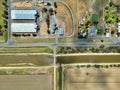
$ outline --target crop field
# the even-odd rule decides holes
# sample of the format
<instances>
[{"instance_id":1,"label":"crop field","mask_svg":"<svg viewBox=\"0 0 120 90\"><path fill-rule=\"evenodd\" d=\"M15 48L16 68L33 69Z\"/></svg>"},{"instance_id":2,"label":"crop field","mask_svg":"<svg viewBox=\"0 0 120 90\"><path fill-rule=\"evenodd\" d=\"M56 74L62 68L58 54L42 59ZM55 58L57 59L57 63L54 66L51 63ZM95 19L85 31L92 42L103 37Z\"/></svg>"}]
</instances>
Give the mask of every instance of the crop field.
<instances>
[{"instance_id":1,"label":"crop field","mask_svg":"<svg viewBox=\"0 0 120 90\"><path fill-rule=\"evenodd\" d=\"M0 47L0 51L1 55L3 53L52 53L52 49L51 49L47 47L26 47L18 48L20 47L12 48L7 47L9 48Z\"/></svg>"},{"instance_id":2,"label":"crop field","mask_svg":"<svg viewBox=\"0 0 120 90\"><path fill-rule=\"evenodd\" d=\"M36 55L0 55L0 66L47 66L52 64L53 63L53 59L52 56L48 56Z\"/></svg>"},{"instance_id":3,"label":"crop field","mask_svg":"<svg viewBox=\"0 0 120 90\"><path fill-rule=\"evenodd\" d=\"M104 67L100 68L90 67L91 68L83 67L70 67L72 68L68 67L70 68L65 69L65 73L64 90L119 90L120 86L120 80L119 76L120 72L120 68L118 67L107 67L109 68Z\"/></svg>"},{"instance_id":4,"label":"crop field","mask_svg":"<svg viewBox=\"0 0 120 90\"><path fill-rule=\"evenodd\" d=\"M1 76L0 77L0 90L52 90L52 75L3 75Z\"/></svg>"},{"instance_id":5,"label":"crop field","mask_svg":"<svg viewBox=\"0 0 120 90\"><path fill-rule=\"evenodd\" d=\"M120 55L82 55L76 56L78 55L74 56L76 55L72 56L65 56L57 57L57 62L60 63L65 64L78 63L119 63L120 61L119 57L120 59Z\"/></svg>"}]
</instances>

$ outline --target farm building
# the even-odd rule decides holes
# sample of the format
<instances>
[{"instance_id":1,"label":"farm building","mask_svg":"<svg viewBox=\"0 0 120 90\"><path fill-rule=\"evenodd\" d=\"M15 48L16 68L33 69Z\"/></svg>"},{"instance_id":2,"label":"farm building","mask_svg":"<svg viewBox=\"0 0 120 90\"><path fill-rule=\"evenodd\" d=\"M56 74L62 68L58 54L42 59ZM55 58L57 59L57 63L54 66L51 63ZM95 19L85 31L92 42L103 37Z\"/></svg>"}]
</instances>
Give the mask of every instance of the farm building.
<instances>
[{"instance_id":1,"label":"farm building","mask_svg":"<svg viewBox=\"0 0 120 90\"><path fill-rule=\"evenodd\" d=\"M63 36L64 34L64 28L63 27L59 27L58 31L59 35L59 36Z\"/></svg>"},{"instance_id":2,"label":"farm building","mask_svg":"<svg viewBox=\"0 0 120 90\"><path fill-rule=\"evenodd\" d=\"M92 36L96 36L97 34L97 30L95 26L93 26L92 29L91 34L92 32Z\"/></svg>"},{"instance_id":3,"label":"farm building","mask_svg":"<svg viewBox=\"0 0 120 90\"><path fill-rule=\"evenodd\" d=\"M21 20L24 19L33 20L37 17L34 16L38 13L37 12L36 10L12 10L11 13L11 19Z\"/></svg>"},{"instance_id":4,"label":"farm building","mask_svg":"<svg viewBox=\"0 0 120 90\"><path fill-rule=\"evenodd\" d=\"M35 33L37 28L37 25L34 23L12 23L11 26L12 33Z\"/></svg>"}]
</instances>

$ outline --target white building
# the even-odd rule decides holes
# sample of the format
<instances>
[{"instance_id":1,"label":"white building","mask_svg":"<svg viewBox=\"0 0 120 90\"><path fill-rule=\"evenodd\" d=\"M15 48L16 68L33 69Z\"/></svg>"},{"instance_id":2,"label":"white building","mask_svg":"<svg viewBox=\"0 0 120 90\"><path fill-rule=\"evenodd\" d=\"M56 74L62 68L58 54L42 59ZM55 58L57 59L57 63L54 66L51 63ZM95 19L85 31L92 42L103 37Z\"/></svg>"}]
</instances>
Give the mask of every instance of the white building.
<instances>
[{"instance_id":1,"label":"white building","mask_svg":"<svg viewBox=\"0 0 120 90\"><path fill-rule=\"evenodd\" d=\"M38 13L37 12L36 10L12 10L11 13L11 19L22 20L27 19L32 20L33 18L33 21L36 17L34 16Z\"/></svg>"},{"instance_id":2,"label":"white building","mask_svg":"<svg viewBox=\"0 0 120 90\"><path fill-rule=\"evenodd\" d=\"M35 33L36 31L37 25L34 23L12 23L11 26L12 33Z\"/></svg>"}]
</instances>

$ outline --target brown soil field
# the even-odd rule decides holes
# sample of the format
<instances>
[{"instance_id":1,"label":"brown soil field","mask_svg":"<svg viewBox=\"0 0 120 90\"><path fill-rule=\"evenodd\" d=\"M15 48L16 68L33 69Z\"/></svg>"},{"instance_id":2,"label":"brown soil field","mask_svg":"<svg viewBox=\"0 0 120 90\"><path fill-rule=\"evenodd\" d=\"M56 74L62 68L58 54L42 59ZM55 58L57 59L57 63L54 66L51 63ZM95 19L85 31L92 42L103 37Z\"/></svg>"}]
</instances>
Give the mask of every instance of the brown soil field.
<instances>
[{"instance_id":1,"label":"brown soil field","mask_svg":"<svg viewBox=\"0 0 120 90\"><path fill-rule=\"evenodd\" d=\"M78 24L78 9L77 11L78 7L78 0L64 0L70 7L72 9L74 16L76 28L77 30Z\"/></svg>"},{"instance_id":2,"label":"brown soil field","mask_svg":"<svg viewBox=\"0 0 120 90\"><path fill-rule=\"evenodd\" d=\"M72 10L74 14L75 20L77 20L76 16L77 18L77 8L78 0L64 0L70 7Z\"/></svg>"},{"instance_id":3,"label":"brown soil field","mask_svg":"<svg viewBox=\"0 0 120 90\"><path fill-rule=\"evenodd\" d=\"M52 90L52 75L2 75L4 76L0 76L0 90Z\"/></svg>"},{"instance_id":4,"label":"brown soil field","mask_svg":"<svg viewBox=\"0 0 120 90\"><path fill-rule=\"evenodd\" d=\"M102 68L96 68L92 67L88 68L84 67L85 68L70 67L72 68L65 69L65 89L63 90L119 90L120 86L120 80L119 76L120 72L120 68L116 67Z\"/></svg>"},{"instance_id":5,"label":"brown soil field","mask_svg":"<svg viewBox=\"0 0 120 90\"><path fill-rule=\"evenodd\" d=\"M66 19L62 21L65 22L65 26L66 28L65 29L66 35L71 35L73 31L72 30L72 21L70 13L66 7L62 4L61 3L57 3L57 9L56 10L58 15L64 16L65 18Z\"/></svg>"}]
</instances>

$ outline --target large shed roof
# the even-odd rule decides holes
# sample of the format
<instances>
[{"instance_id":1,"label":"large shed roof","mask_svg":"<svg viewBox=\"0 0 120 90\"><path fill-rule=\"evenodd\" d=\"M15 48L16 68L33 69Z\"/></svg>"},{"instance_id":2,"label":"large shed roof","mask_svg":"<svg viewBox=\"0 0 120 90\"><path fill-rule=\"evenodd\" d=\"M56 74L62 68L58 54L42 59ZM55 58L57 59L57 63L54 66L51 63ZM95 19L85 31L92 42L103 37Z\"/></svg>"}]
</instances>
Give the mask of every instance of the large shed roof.
<instances>
[{"instance_id":1,"label":"large shed roof","mask_svg":"<svg viewBox=\"0 0 120 90\"><path fill-rule=\"evenodd\" d=\"M11 29L13 33L35 33L36 31L37 25L34 23L12 23L11 25Z\"/></svg>"},{"instance_id":2,"label":"large shed roof","mask_svg":"<svg viewBox=\"0 0 120 90\"><path fill-rule=\"evenodd\" d=\"M11 13L11 18L14 19L35 19L35 14L37 13L36 10L12 10Z\"/></svg>"}]
</instances>

